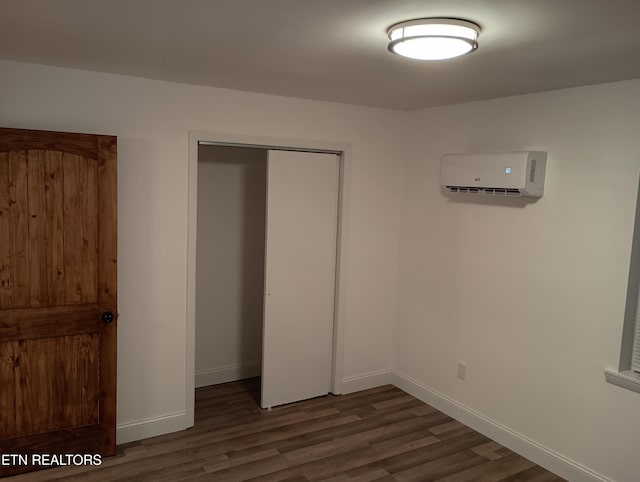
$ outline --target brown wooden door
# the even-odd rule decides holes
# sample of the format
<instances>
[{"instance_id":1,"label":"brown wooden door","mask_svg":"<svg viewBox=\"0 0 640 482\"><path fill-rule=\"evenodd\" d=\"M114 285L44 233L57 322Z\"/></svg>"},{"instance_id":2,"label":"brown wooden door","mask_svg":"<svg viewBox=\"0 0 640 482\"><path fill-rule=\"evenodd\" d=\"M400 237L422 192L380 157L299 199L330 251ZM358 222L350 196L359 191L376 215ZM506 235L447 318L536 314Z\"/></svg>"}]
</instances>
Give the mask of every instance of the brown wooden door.
<instances>
[{"instance_id":1,"label":"brown wooden door","mask_svg":"<svg viewBox=\"0 0 640 482\"><path fill-rule=\"evenodd\" d=\"M11 129L0 129L0 454L25 454L32 463L34 454L94 454L111 455L115 453L117 275L117 238L116 137ZM0 476L32 470L16 458L16 463L8 464L0 465ZM106 312L113 312L113 321L101 321Z\"/></svg>"}]
</instances>

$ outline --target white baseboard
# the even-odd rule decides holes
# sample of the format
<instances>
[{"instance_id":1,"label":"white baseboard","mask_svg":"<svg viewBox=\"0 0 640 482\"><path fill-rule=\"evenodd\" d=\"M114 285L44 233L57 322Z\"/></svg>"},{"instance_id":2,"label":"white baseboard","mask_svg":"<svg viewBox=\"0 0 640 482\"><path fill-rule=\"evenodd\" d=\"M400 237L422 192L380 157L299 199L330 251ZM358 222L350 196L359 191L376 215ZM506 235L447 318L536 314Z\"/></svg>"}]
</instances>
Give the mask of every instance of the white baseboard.
<instances>
[{"instance_id":1,"label":"white baseboard","mask_svg":"<svg viewBox=\"0 0 640 482\"><path fill-rule=\"evenodd\" d=\"M345 378L342 382L344 394L355 392L388 384L392 384L448 415L539 465L572 482L612 482L610 479L528 438L421 383L409 376L397 371L379 371ZM117 445L182 430L189 428L186 412L179 412L119 425L116 433ZM260 365L247 365L245 366L227 367L196 374L196 386L204 386L260 375Z\"/></svg>"},{"instance_id":2,"label":"white baseboard","mask_svg":"<svg viewBox=\"0 0 640 482\"><path fill-rule=\"evenodd\" d=\"M391 383L406 392L506 447L558 475L572 482L611 482L611 480L518 433L436 391L416 380L398 371L394 371L391 375Z\"/></svg>"},{"instance_id":3,"label":"white baseboard","mask_svg":"<svg viewBox=\"0 0 640 482\"><path fill-rule=\"evenodd\" d=\"M342 393L345 394L376 387L392 383L391 375L391 371L380 371L344 378L342 381Z\"/></svg>"},{"instance_id":4,"label":"white baseboard","mask_svg":"<svg viewBox=\"0 0 640 482\"><path fill-rule=\"evenodd\" d=\"M228 366L206 370L196 371L195 378L195 386L196 388L239 380L253 377L260 376L261 372L261 364L258 362L251 362L245 364Z\"/></svg>"},{"instance_id":5,"label":"white baseboard","mask_svg":"<svg viewBox=\"0 0 640 482\"><path fill-rule=\"evenodd\" d=\"M190 427L187 418L186 412L179 412L161 416L118 425L116 428L116 443L121 444L144 439L182 430Z\"/></svg>"}]
</instances>

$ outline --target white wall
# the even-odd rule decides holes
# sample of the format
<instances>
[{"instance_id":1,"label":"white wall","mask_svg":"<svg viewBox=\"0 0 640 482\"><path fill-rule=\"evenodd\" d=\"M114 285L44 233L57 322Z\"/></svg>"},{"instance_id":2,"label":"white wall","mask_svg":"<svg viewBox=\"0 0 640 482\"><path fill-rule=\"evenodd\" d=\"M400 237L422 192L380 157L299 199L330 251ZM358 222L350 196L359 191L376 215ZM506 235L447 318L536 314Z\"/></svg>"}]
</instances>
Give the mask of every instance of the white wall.
<instances>
[{"instance_id":1,"label":"white wall","mask_svg":"<svg viewBox=\"0 0 640 482\"><path fill-rule=\"evenodd\" d=\"M185 364L188 130L196 130L350 143L352 147L345 203L347 249L342 254L346 269L344 376L356 386L366 374L387 372L393 364L396 374L448 399L567 458L619 482L636 481L635 460L640 430L637 394L605 383L602 369L618 367L640 154L640 80L404 113L246 93L11 62L0 61L0 126L114 134L119 136L119 334L118 420L120 441L178 428L185 411ZM532 205L509 199L456 199L443 196L438 185L439 157L443 152L511 150L538 149L549 151L545 197ZM458 359L469 363L466 382L455 378ZM404 134L411 124L415 132Z\"/></svg>"},{"instance_id":2,"label":"white wall","mask_svg":"<svg viewBox=\"0 0 640 482\"><path fill-rule=\"evenodd\" d=\"M198 160L198 190L196 290L196 356L195 360L196 386L204 386L260 375L263 311L264 277L266 180L267 150L204 145L199 147Z\"/></svg>"},{"instance_id":3,"label":"white wall","mask_svg":"<svg viewBox=\"0 0 640 482\"><path fill-rule=\"evenodd\" d=\"M396 329L395 366L398 378L434 397L459 405L529 439L540 446L619 482L638 481L637 452L640 442L639 394L605 383L603 369L618 367L640 158L640 80L623 82L423 110L409 114L415 128L412 151L405 174L399 281L399 305ZM545 196L530 204L511 199L447 196L441 192L438 180L441 153L524 150L548 150ZM466 382L456 378L456 367L459 360L468 362Z\"/></svg>"},{"instance_id":4,"label":"white wall","mask_svg":"<svg viewBox=\"0 0 640 482\"><path fill-rule=\"evenodd\" d=\"M345 319L343 376L350 380L370 373L390 371L392 358L392 323L395 311L398 242L402 168L398 168L407 154L403 136L406 113L329 103L263 95L6 61L0 61L0 126L109 134L118 135L119 265L118 422L120 442L183 427L185 416L187 237L188 160L189 130L223 132L242 135L296 138L350 144L352 148L346 175L345 210L347 247L342 254L345 270L342 288L346 294L341 307Z\"/></svg>"}]
</instances>

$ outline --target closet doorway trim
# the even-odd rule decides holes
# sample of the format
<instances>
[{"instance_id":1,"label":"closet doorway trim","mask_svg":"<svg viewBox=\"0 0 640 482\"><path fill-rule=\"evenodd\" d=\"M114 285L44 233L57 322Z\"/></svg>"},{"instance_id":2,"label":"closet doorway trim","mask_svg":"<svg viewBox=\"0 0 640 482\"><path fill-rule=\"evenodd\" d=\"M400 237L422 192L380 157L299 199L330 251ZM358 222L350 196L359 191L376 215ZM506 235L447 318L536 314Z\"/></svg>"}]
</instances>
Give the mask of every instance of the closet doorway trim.
<instances>
[{"instance_id":1,"label":"closet doorway trim","mask_svg":"<svg viewBox=\"0 0 640 482\"><path fill-rule=\"evenodd\" d=\"M292 138L268 137L215 132L189 131L188 205L187 258L187 306L185 404L188 426L193 426L195 410L195 356L196 256L197 198L198 170L198 145L211 145L260 148L271 150L286 150L308 152L333 153L339 155L339 188L337 240L335 298L334 309L334 326L331 386L331 393L342 394L342 382L343 364L346 280L348 225L348 206L350 191L351 147L348 143Z\"/></svg>"}]
</instances>

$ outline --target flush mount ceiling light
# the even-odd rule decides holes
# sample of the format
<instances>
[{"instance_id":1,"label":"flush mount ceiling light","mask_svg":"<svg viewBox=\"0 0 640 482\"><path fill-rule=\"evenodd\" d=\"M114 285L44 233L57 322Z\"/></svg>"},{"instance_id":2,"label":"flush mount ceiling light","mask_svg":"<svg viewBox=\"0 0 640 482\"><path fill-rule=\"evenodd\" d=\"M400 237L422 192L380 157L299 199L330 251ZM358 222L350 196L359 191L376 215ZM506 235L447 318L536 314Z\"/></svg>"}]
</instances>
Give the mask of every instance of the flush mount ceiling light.
<instances>
[{"instance_id":1,"label":"flush mount ceiling light","mask_svg":"<svg viewBox=\"0 0 640 482\"><path fill-rule=\"evenodd\" d=\"M420 60L441 60L460 56L475 51L478 46L478 39L480 28L477 24L466 20L442 18L426 18L402 22L394 25L387 30L390 41L388 48L392 52L407 57Z\"/></svg>"}]
</instances>

